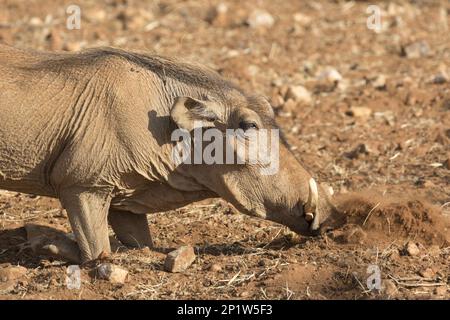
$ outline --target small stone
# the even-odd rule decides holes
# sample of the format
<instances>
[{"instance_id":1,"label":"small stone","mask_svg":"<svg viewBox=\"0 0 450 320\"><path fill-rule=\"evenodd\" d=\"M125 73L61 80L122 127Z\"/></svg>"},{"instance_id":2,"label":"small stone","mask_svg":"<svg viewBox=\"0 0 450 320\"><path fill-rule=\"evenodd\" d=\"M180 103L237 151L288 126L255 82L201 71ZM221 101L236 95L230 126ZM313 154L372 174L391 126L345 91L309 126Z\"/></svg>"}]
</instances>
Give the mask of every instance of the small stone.
<instances>
[{"instance_id":1,"label":"small stone","mask_svg":"<svg viewBox=\"0 0 450 320\"><path fill-rule=\"evenodd\" d=\"M423 187L428 188L433 188L437 186L433 183L433 182L429 180L425 180L423 184Z\"/></svg>"},{"instance_id":2,"label":"small stone","mask_svg":"<svg viewBox=\"0 0 450 320\"><path fill-rule=\"evenodd\" d=\"M312 103L312 97L309 91L304 87L300 85L297 85L293 86L289 86L286 95L286 100L291 99L292 99L297 102L302 104L309 105Z\"/></svg>"},{"instance_id":3,"label":"small stone","mask_svg":"<svg viewBox=\"0 0 450 320\"><path fill-rule=\"evenodd\" d=\"M323 70L317 77L319 81L324 81L324 80L331 83L336 83L342 80L343 78L339 72L336 69L332 68L328 68L324 70Z\"/></svg>"},{"instance_id":4,"label":"small stone","mask_svg":"<svg viewBox=\"0 0 450 320\"><path fill-rule=\"evenodd\" d=\"M183 246L169 253L166 258L164 267L166 271L171 272L182 272L186 270L195 260L196 256L195 255L194 248L190 246Z\"/></svg>"},{"instance_id":5,"label":"small stone","mask_svg":"<svg viewBox=\"0 0 450 320\"><path fill-rule=\"evenodd\" d=\"M395 116L393 112L389 110L388 111L380 112L375 112L374 115L375 119L378 119L383 121L387 124L391 126L393 126L395 123Z\"/></svg>"},{"instance_id":6,"label":"small stone","mask_svg":"<svg viewBox=\"0 0 450 320\"><path fill-rule=\"evenodd\" d=\"M83 12L85 18L90 22L102 22L106 20L107 16L107 14L105 10L102 10L97 8L95 9L87 10Z\"/></svg>"},{"instance_id":7,"label":"small stone","mask_svg":"<svg viewBox=\"0 0 450 320\"><path fill-rule=\"evenodd\" d=\"M269 28L273 26L275 22L275 21L271 14L264 10L260 9L255 9L249 16L247 20L248 25L252 28Z\"/></svg>"},{"instance_id":8,"label":"small stone","mask_svg":"<svg viewBox=\"0 0 450 320\"><path fill-rule=\"evenodd\" d=\"M442 71L441 71L433 77L432 82L432 83L437 84L443 84L450 81L450 77L449 76L446 72Z\"/></svg>"},{"instance_id":9,"label":"small stone","mask_svg":"<svg viewBox=\"0 0 450 320\"><path fill-rule=\"evenodd\" d=\"M249 65L246 69L248 76L252 78L256 76L260 71L259 67L255 65Z\"/></svg>"},{"instance_id":10,"label":"small stone","mask_svg":"<svg viewBox=\"0 0 450 320\"><path fill-rule=\"evenodd\" d=\"M121 284L125 283L128 273L128 271L116 265L109 263L101 263L96 269L96 276L100 279L106 280L114 284Z\"/></svg>"},{"instance_id":11,"label":"small stone","mask_svg":"<svg viewBox=\"0 0 450 320\"><path fill-rule=\"evenodd\" d=\"M56 30L52 30L49 35L48 38L48 39L50 43L50 49L53 51L57 51L62 49L63 45L63 41L60 33Z\"/></svg>"},{"instance_id":12,"label":"small stone","mask_svg":"<svg viewBox=\"0 0 450 320\"><path fill-rule=\"evenodd\" d=\"M398 290L394 282L395 281L389 280L391 279L387 279L382 281L382 292L391 297L396 295L398 292Z\"/></svg>"},{"instance_id":13,"label":"small stone","mask_svg":"<svg viewBox=\"0 0 450 320\"><path fill-rule=\"evenodd\" d=\"M436 257L440 255L441 254L441 250L439 246L437 245L432 245L428 250L428 254L433 257Z\"/></svg>"},{"instance_id":14,"label":"small stone","mask_svg":"<svg viewBox=\"0 0 450 320\"><path fill-rule=\"evenodd\" d=\"M366 119L370 117L372 113L372 111L370 108L361 106L360 107L354 106L352 106L346 113L346 115L358 118Z\"/></svg>"},{"instance_id":15,"label":"small stone","mask_svg":"<svg viewBox=\"0 0 450 320\"><path fill-rule=\"evenodd\" d=\"M0 268L0 282L5 282L19 279L25 275L27 271L27 268L20 266L8 266L6 267Z\"/></svg>"},{"instance_id":16,"label":"small stone","mask_svg":"<svg viewBox=\"0 0 450 320\"><path fill-rule=\"evenodd\" d=\"M300 127L296 125L294 125L290 130L291 133L294 134L298 134L300 131Z\"/></svg>"},{"instance_id":17,"label":"small stone","mask_svg":"<svg viewBox=\"0 0 450 320\"><path fill-rule=\"evenodd\" d=\"M244 292L241 292L239 296L242 298L245 298L249 296L251 294L247 291L242 291Z\"/></svg>"},{"instance_id":18,"label":"small stone","mask_svg":"<svg viewBox=\"0 0 450 320\"><path fill-rule=\"evenodd\" d=\"M75 42L75 41L73 42L68 42L64 44L63 49L67 51L73 52L81 50L82 46L83 45L79 42Z\"/></svg>"},{"instance_id":19,"label":"small stone","mask_svg":"<svg viewBox=\"0 0 450 320\"><path fill-rule=\"evenodd\" d=\"M228 5L225 3L219 3L218 5L213 7L209 10L207 14L206 21L217 27L223 27L227 26L229 22L228 9Z\"/></svg>"},{"instance_id":20,"label":"small stone","mask_svg":"<svg viewBox=\"0 0 450 320\"><path fill-rule=\"evenodd\" d=\"M373 87L379 90L382 90L386 88L386 77L383 75L378 75L374 80L372 83Z\"/></svg>"},{"instance_id":21,"label":"small stone","mask_svg":"<svg viewBox=\"0 0 450 320\"><path fill-rule=\"evenodd\" d=\"M425 41L418 41L403 47L402 51L404 56L408 58L417 58L426 57L430 55L430 48L427 42Z\"/></svg>"},{"instance_id":22,"label":"small stone","mask_svg":"<svg viewBox=\"0 0 450 320\"><path fill-rule=\"evenodd\" d=\"M140 252L145 255L150 255L152 253L151 249L147 246L146 246L142 248L141 247Z\"/></svg>"},{"instance_id":23,"label":"small stone","mask_svg":"<svg viewBox=\"0 0 450 320\"><path fill-rule=\"evenodd\" d=\"M295 13L293 17L295 22L303 26L306 26L310 24L312 20L312 18L299 12L297 13Z\"/></svg>"},{"instance_id":24,"label":"small stone","mask_svg":"<svg viewBox=\"0 0 450 320\"><path fill-rule=\"evenodd\" d=\"M410 241L406 244L405 249L406 253L411 256L417 256L420 252L420 250L416 243Z\"/></svg>"},{"instance_id":25,"label":"small stone","mask_svg":"<svg viewBox=\"0 0 450 320\"><path fill-rule=\"evenodd\" d=\"M209 268L210 271L214 272L218 272L222 271L222 268L220 264L214 263L215 264L211 264Z\"/></svg>"},{"instance_id":26,"label":"small stone","mask_svg":"<svg viewBox=\"0 0 450 320\"><path fill-rule=\"evenodd\" d=\"M271 85L274 87L279 87L283 86L283 82L284 83L282 79L280 78L275 78L277 79L273 79L271 82Z\"/></svg>"},{"instance_id":27,"label":"small stone","mask_svg":"<svg viewBox=\"0 0 450 320\"><path fill-rule=\"evenodd\" d=\"M435 272L431 268L427 268L423 270L422 270L419 272L420 276L421 276L425 278L433 278L435 276Z\"/></svg>"},{"instance_id":28,"label":"small stone","mask_svg":"<svg viewBox=\"0 0 450 320\"><path fill-rule=\"evenodd\" d=\"M345 152L344 155L347 158L351 159L355 159L359 158L360 155L365 155L369 154L369 150L365 144L360 144L355 147L355 148L348 152Z\"/></svg>"},{"instance_id":29,"label":"small stone","mask_svg":"<svg viewBox=\"0 0 450 320\"><path fill-rule=\"evenodd\" d=\"M39 26L43 25L43 21L38 17L32 17L29 21L29 25L34 26Z\"/></svg>"}]
</instances>

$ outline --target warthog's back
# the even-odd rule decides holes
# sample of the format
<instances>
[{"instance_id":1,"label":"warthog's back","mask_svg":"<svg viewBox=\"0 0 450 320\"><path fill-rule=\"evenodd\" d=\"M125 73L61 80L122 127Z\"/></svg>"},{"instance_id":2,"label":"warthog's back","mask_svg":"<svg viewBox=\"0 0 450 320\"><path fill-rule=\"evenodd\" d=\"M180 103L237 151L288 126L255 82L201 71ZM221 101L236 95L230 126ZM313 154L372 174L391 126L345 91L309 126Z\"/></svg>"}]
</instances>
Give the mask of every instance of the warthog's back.
<instances>
[{"instance_id":1,"label":"warthog's back","mask_svg":"<svg viewBox=\"0 0 450 320\"><path fill-rule=\"evenodd\" d=\"M25 192L35 193L37 185L44 194L52 195L53 191L48 184L48 178L52 165L63 147L70 123L67 119L74 116L78 111L70 108L71 104L78 99L77 94L80 90L76 89L83 83L82 78L77 78L75 74L62 69L62 64L56 65L51 62L57 55L27 52L1 45L0 50L0 118L1 122L0 131L0 188Z\"/></svg>"},{"instance_id":2,"label":"warthog's back","mask_svg":"<svg viewBox=\"0 0 450 320\"><path fill-rule=\"evenodd\" d=\"M177 96L188 95L202 97L212 93L224 99L234 94L246 101L239 89L223 79L210 69L194 64L184 63L173 59L110 48L92 49L77 53L50 53L28 52L0 45L0 119L2 124L0 128L0 188L44 195L54 195L51 178L59 163L64 162L63 170L76 170L86 176L90 174L110 183L112 178L93 171L93 167L104 168L109 164L99 158L109 158L110 153L119 158L110 161L110 171L126 172L134 176L137 172L148 180L157 179L169 173L173 164L165 157L169 149L164 142L170 137L169 119L170 107ZM58 161L69 148L76 149L67 160Z\"/></svg>"}]
</instances>

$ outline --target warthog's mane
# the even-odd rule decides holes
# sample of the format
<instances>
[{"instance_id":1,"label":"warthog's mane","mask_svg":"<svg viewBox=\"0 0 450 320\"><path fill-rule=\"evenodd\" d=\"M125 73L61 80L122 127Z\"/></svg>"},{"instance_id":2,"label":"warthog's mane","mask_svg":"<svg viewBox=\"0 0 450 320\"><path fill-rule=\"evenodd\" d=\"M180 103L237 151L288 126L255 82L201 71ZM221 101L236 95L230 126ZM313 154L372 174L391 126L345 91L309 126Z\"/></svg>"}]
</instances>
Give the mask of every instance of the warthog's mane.
<instances>
[{"instance_id":1,"label":"warthog's mane","mask_svg":"<svg viewBox=\"0 0 450 320\"><path fill-rule=\"evenodd\" d=\"M158 76L164 82L169 78L183 83L189 86L195 86L214 93L226 99L227 94L234 92L245 98L249 107L258 113L266 124L272 128L280 129L274 119L266 114L256 102L255 96L249 95L238 86L232 82L225 79L214 70L199 63L193 62L188 62L172 57L164 57L156 54L139 51L128 51L117 48L109 47L90 48L76 53L60 52L59 53L30 50L23 50L7 46L1 46L6 50L18 55L22 55L27 57L27 59L20 59L24 64L15 66L24 69L44 69L50 71L60 72L62 66L92 65L97 61L106 60L111 57L118 58L146 69ZM280 137L283 144L289 146L281 130L280 131Z\"/></svg>"},{"instance_id":2,"label":"warthog's mane","mask_svg":"<svg viewBox=\"0 0 450 320\"><path fill-rule=\"evenodd\" d=\"M110 57L122 59L132 64L134 64L150 71L156 75L163 81L170 78L190 86L194 86L220 93L224 93L235 90L244 95L245 94L238 86L223 78L214 70L198 63L194 62L188 62L172 57L164 57L156 54L139 51L128 51L117 48L109 47L101 47L97 48L91 48L75 53L50 53L34 52L32 53L41 57L37 64L33 64L34 67L50 69L54 66L69 65L87 65L92 64L96 61L108 60Z\"/></svg>"}]
</instances>

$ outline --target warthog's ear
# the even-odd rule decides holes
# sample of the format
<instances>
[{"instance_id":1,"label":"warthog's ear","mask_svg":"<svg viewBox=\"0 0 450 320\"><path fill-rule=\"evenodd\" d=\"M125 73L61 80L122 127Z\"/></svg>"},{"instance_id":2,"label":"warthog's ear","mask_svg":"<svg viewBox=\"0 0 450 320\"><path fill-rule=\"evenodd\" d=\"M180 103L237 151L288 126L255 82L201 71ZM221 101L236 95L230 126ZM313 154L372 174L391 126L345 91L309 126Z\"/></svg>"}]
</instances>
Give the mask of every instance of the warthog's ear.
<instances>
[{"instance_id":1,"label":"warthog's ear","mask_svg":"<svg viewBox=\"0 0 450 320\"><path fill-rule=\"evenodd\" d=\"M201 101L193 98L187 97L177 97L172 107L170 114L171 117L178 127L190 131L197 127L214 126L214 122L219 119L215 107L214 103L207 101Z\"/></svg>"},{"instance_id":2,"label":"warthog's ear","mask_svg":"<svg viewBox=\"0 0 450 320\"><path fill-rule=\"evenodd\" d=\"M260 112L269 117L272 118L275 116L274 111L271 105L266 97L259 95L256 95L249 97L249 101L257 106Z\"/></svg>"}]
</instances>

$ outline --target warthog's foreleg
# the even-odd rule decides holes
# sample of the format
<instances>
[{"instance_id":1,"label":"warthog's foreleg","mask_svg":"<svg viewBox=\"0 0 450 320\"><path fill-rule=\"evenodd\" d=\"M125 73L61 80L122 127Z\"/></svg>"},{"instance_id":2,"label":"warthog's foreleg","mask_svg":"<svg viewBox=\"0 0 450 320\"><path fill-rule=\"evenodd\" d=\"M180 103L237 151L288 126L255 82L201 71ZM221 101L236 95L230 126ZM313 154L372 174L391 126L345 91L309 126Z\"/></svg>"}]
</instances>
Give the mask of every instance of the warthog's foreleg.
<instances>
[{"instance_id":1,"label":"warthog's foreleg","mask_svg":"<svg viewBox=\"0 0 450 320\"><path fill-rule=\"evenodd\" d=\"M88 261L98 258L102 252L109 253L111 249L108 234L108 226L107 217L111 198L110 194L110 190L106 190L93 188L70 187L72 188L65 188L60 191L60 201L67 211L70 223L79 247L81 254L82 263Z\"/></svg>"},{"instance_id":2,"label":"warthog's foreleg","mask_svg":"<svg viewBox=\"0 0 450 320\"><path fill-rule=\"evenodd\" d=\"M148 224L147 218L145 214L135 214L131 212L112 209L110 209L108 219L118 239L125 245L131 247L137 247L139 248L147 246L152 248L153 244Z\"/></svg>"}]
</instances>

